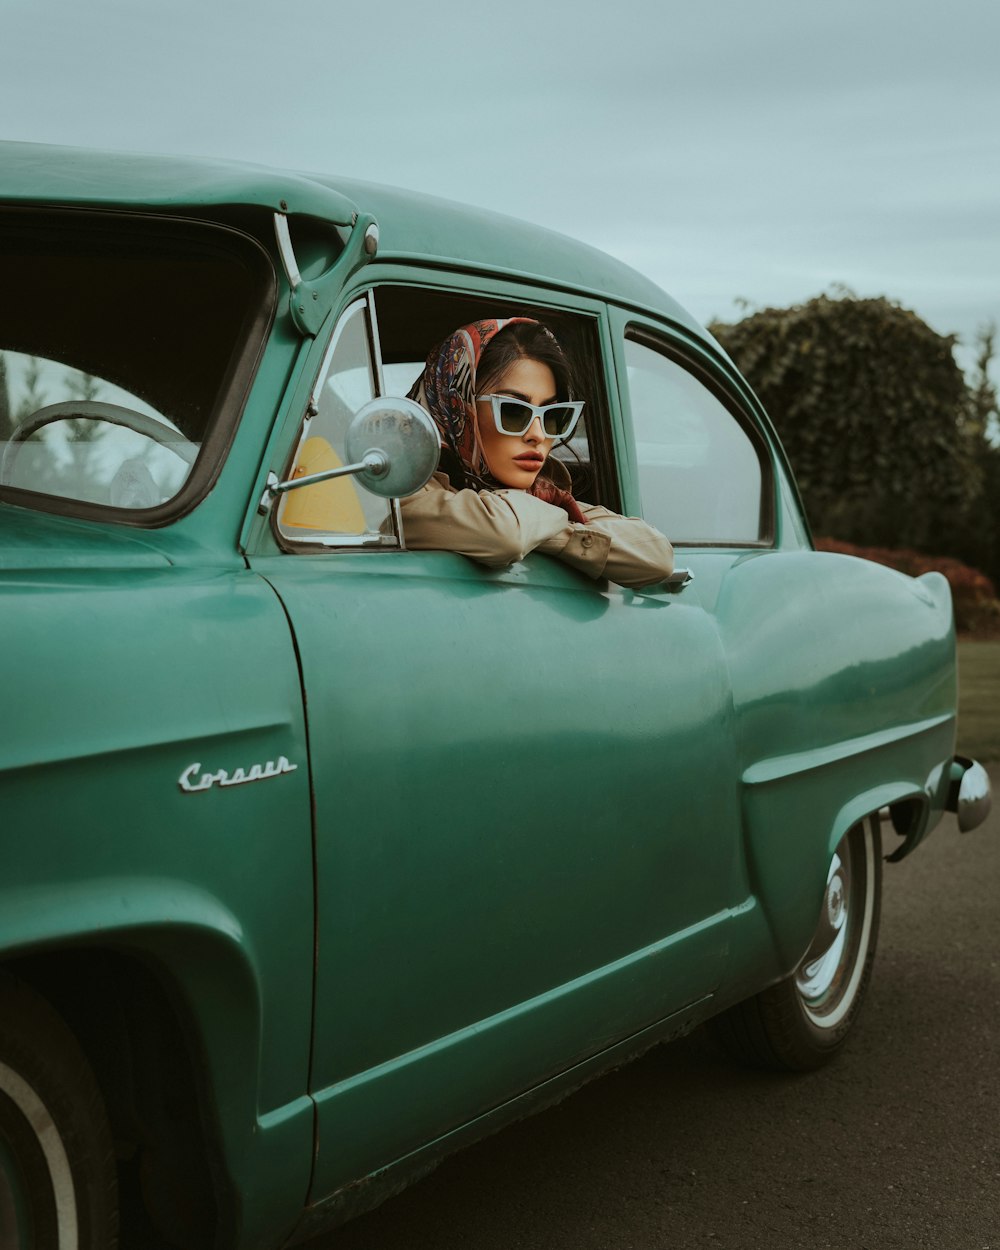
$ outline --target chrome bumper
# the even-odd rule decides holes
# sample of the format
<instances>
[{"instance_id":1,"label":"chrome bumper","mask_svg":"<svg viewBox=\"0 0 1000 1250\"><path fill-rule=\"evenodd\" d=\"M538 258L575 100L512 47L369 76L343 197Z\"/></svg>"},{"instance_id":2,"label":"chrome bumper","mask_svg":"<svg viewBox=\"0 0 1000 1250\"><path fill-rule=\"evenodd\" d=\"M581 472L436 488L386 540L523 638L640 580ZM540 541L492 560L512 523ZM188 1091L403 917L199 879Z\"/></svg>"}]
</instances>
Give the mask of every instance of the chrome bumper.
<instances>
[{"instance_id":1,"label":"chrome bumper","mask_svg":"<svg viewBox=\"0 0 1000 1250\"><path fill-rule=\"evenodd\" d=\"M956 813L960 832L972 831L985 820L991 809L991 784L988 774L981 764L967 757L955 756L950 767L950 782L945 809Z\"/></svg>"}]
</instances>

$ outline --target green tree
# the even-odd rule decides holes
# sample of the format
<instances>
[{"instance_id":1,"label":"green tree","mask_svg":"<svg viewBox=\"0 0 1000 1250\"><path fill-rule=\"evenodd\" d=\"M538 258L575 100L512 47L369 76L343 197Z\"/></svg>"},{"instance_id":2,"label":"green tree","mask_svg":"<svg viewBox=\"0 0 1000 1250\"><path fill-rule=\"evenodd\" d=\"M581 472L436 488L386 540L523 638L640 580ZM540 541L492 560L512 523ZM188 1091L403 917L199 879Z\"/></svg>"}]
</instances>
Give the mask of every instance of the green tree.
<instances>
[{"instance_id":1,"label":"green tree","mask_svg":"<svg viewBox=\"0 0 1000 1250\"><path fill-rule=\"evenodd\" d=\"M936 554L960 555L981 514L985 485L985 426L954 356L955 338L937 334L915 313L884 297L860 299L845 291L836 297L823 295L791 308L763 308L735 324L715 323L710 327L750 381L775 423L793 465L814 531L859 544L914 547Z\"/></svg>"},{"instance_id":2,"label":"green tree","mask_svg":"<svg viewBox=\"0 0 1000 1250\"><path fill-rule=\"evenodd\" d=\"M969 562L985 571L1000 590L1000 408L996 386L991 377L991 366L995 356L997 328L991 321L978 329L975 340L976 358L968 388L968 409L967 423L971 436L979 442L983 487L979 507L967 518L959 549Z\"/></svg>"},{"instance_id":3,"label":"green tree","mask_svg":"<svg viewBox=\"0 0 1000 1250\"><path fill-rule=\"evenodd\" d=\"M997 389L991 377L990 368L995 357L997 329L996 323L991 321L980 327L975 336L976 359L973 374L969 384L970 420L978 432L994 445L1000 441L1000 412Z\"/></svg>"}]
</instances>

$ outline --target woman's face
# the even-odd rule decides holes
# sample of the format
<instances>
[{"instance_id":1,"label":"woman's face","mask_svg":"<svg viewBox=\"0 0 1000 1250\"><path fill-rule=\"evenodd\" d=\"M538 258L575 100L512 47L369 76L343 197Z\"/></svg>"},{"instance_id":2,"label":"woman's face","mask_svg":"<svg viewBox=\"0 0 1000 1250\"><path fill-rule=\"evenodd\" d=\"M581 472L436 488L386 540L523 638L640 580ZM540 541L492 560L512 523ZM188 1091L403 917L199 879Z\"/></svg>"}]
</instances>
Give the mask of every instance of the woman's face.
<instances>
[{"instance_id":1,"label":"woman's face","mask_svg":"<svg viewBox=\"0 0 1000 1250\"><path fill-rule=\"evenodd\" d=\"M531 487L551 449L553 440L545 437L538 417L522 435L513 436L497 430L489 404L479 401L476 406L480 444L490 472L503 485L525 490ZM549 365L530 359L519 359L492 387L489 393L510 396L538 406L554 402L558 399L555 377Z\"/></svg>"}]
</instances>

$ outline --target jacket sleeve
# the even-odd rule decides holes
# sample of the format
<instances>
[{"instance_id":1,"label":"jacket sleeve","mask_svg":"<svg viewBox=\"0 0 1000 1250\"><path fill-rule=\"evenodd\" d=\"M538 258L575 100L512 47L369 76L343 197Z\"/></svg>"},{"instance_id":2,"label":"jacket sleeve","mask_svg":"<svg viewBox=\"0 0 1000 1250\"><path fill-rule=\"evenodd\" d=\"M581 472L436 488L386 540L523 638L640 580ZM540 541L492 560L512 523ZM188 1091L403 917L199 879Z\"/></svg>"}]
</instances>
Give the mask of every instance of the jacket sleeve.
<instances>
[{"instance_id":1,"label":"jacket sleeve","mask_svg":"<svg viewBox=\"0 0 1000 1250\"><path fill-rule=\"evenodd\" d=\"M637 588L653 584L666 578L674 569L673 547L661 533L639 518L622 516L599 506L581 504L581 509L587 518L587 525L569 525L572 536L561 551L553 553L591 577L603 577L625 587ZM548 551L546 544L540 544L539 551Z\"/></svg>"},{"instance_id":2,"label":"jacket sleeve","mask_svg":"<svg viewBox=\"0 0 1000 1250\"><path fill-rule=\"evenodd\" d=\"M625 586L643 586L660 580L672 570L672 549L666 539L639 519L621 517L602 508L581 504L589 524L571 524L564 510L519 490L482 491L452 489L443 474L435 474L421 491L400 501L406 545L413 549L452 550L492 567L503 567L520 560L533 549L557 557L591 578L607 577Z\"/></svg>"}]
</instances>

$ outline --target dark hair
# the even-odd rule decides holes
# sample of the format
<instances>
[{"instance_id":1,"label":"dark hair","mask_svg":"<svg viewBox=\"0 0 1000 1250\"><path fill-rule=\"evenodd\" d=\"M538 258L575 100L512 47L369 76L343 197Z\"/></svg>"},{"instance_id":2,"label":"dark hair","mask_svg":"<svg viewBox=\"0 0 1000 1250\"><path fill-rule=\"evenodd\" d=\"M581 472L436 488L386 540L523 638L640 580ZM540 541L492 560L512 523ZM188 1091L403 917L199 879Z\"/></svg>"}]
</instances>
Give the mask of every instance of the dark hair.
<instances>
[{"instance_id":1,"label":"dark hair","mask_svg":"<svg viewBox=\"0 0 1000 1250\"><path fill-rule=\"evenodd\" d=\"M517 361L523 359L537 360L551 368L556 384L556 399L567 400L574 397L574 382L572 366L555 337L546 327L539 323L516 322L504 328L494 335L483 351L476 370L476 387L478 394L489 393Z\"/></svg>"}]
</instances>

